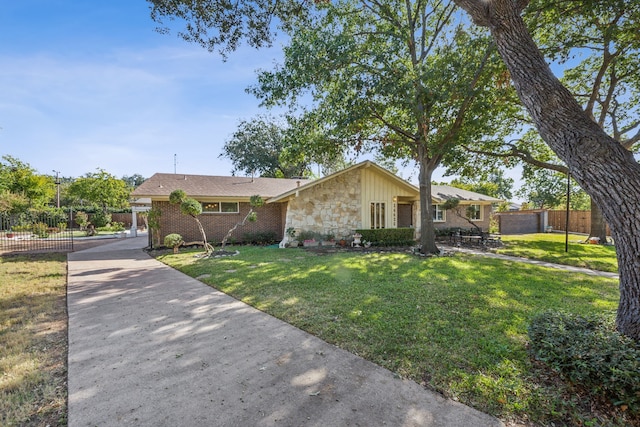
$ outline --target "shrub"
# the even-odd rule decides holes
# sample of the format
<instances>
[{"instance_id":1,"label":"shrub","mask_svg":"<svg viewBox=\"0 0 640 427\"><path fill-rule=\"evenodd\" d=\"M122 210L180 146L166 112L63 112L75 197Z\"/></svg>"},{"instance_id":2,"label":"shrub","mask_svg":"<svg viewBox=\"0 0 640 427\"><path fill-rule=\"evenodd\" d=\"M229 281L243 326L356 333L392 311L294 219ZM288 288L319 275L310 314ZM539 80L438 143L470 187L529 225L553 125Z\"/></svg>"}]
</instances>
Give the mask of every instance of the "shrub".
<instances>
[{"instance_id":1,"label":"shrub","mask_svg":"<svg viewBox=\"0 0 640 427\"><path fill-rule=\"evenodd\" d=\"M165 235L164 242L164 246L173 248L175 254L178 250L178 247L184 243L182 236L176 233L173 233L166 236Z\"/></svg>"},{"instance_id":2,"label":"shrub","mask_svg":"<svg viewBox=\"0 0 640 427\"><path fill-rule=\"evenodd\" d=\"M91 216L90 221L96 228L105 227L111 222L111 214L105 212L101 210L98 210Z\"/></svg>"},{"instance_id":3,"label":"shrub","mask_svg":"<svg viewBox=\"0 0 640 427\"><path fill-rule=\"evenodd\" d=\"M360 229L355 232L361 234L363 240L370 242L375 246L409 246L415 244L414 233L414 228L397 228L395 229Z\"/></svg>"},{"instance_id":4,"label":"shrub","mask_svg":"<svg viewBox=\"0 0 640 427\"><path fill-rule=\"evenodd\" d=\"M31 230L37 237L41 238L45 238L49 237L48 226L44 223L40 222L32 225L32 229Z\"/></svg>"},{"instance_id":5,"label":"shrub","mask_svg":"<svg viewBox=\"0 0 640 427\"><path fill-rule=\"evenodd\" d=\"M259 245L267 245L275 243L277 240L277 234L272 231L265 231L263 232L245 233L243 237L244 242L247 243Z\"/></svg>"},{"instance_id":6,"label":"shrub","mask_svg":"<svg viewBox=\"0 0 640 427\"><path fill-rule=\"evenodd\" d=\"M82 231L83 230L88 226L89 222L88 214L82 211L78 211L75 217L75 221Z\"/></svg>"},{"instance_id":7,"label":"shrub","mask_svg":"<svg viewBox=\"0 0 640 427\"><path fill-rule=\"evenodd\" d=\"M305 241L306 240L320 240L321 234L318 233L314 231L306 230L302 230L298 235L297 240L301 242Z\"/></svg>"},{"instance_id":8,"label":"shrub","mask_svg":"<svg viewBox=\"0 0 640 427\"><path fill-rule=\"evenodd\" d=\"M533 318L528 330L533 356L570 381L597 395L602 395L609 399L616 405L626 405L634 413L640 412L640 343L624 336L616 331L612 316L581 316L560 312L546 311Z\"/></svg>"},{"instance_id":9,"label":"shrub","mask_svg":"<svg viewBox=\"0 0 640 427\"><path fill-rule=\"evenodd\" d=\"M112 222L111 225L111 230L115 232L121 232L125 230L124 223L122 222Z\"/></svg>"}]
</instances>

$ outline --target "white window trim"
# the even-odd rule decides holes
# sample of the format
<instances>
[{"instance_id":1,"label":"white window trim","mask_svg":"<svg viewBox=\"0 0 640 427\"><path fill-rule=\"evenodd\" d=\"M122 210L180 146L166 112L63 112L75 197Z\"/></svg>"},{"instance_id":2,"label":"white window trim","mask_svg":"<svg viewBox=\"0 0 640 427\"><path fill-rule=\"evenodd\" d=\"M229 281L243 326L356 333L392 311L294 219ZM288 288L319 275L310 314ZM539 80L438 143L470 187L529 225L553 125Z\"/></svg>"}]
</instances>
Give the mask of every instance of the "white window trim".
<instances>
[{"instance_id":1,"label":"white window trim","mask_svg":"<svg viewBox=\"0 0 640 427\"><path fill-rule=\"evenodd\" d=\"M237 214L240 212L239 207L239 202L227 201L216 201L204 202L200 201L201 205L203 209L203 210L202 214L206 215L215 214ZM224 203L234 203L236 206L236 211L234 212L223 212L222 209L222 204ZM210 203L218 203L219 209L218 211L205 211L204 209L204 205Z\"/></svg>"},{"instance_id":2,"label":"white window trim","mask_svg":"<svg viewBox=\"0 0 640 427\"><path fill-rule=\"evenodd\" d=\"M484 217L484 212L483 214L484 209L484 205L483 205L476 203L472 203L467 206L478 206L479 216L479 218L477 219L471 219L469 220L475 222L479 222L483 221Z\"/></svg>"},{"instance_id":3,"label":"white window trim","mask_svg":"<svg viewBox=\"0 0 640 427\"><path fill-rule=\"evenodd\" d=\"M442 223L446 222L446 210L443 210L440 208L441 204L435 204L431 205L434 206L436 212L433 213L437 213L438 211L442 212L442 220L439 220L432 217L433 222Z\"/></svg>"},{"instance_id":4,"label":"white window trim","mask_svg":"<svg viewBox=\"0 0 640 427\"><path fill-rule=\"evenodd\" d=\"M381 226L376 228L375 226L376 224L372 222L370 225L371 230L372 229L383 229L387 228L386 222L387 220L387 202L383 201L371 201L369 206L371 210L371 205L383 206L384 214L384 218L382 218L382 222ZM371 216L371 212L369 212L369 216ZM371 222L371 217L370 220Z\"/></svg>"}]
</instances>

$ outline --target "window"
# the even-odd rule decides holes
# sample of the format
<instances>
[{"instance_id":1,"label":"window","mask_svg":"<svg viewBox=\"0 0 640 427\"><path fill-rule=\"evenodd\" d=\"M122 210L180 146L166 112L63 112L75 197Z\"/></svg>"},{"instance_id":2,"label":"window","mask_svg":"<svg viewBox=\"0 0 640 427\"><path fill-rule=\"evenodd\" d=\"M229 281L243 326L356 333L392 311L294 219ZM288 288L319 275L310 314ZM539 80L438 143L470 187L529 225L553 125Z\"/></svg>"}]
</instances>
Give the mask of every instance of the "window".
<instances>
[{"instance_id":1,"label":"window","mask_svg":"<svg viewBox=\"0 0 640 427\"><path fill-rule=\"evenodd\" d=\"M203 213L209 213L216 212L214 213L220 212L220 203L218 202L212 202L208 203L202 202L202 207Z\"/></svg>"},{"instance_id":2,"label":"window","mask_svg":"<svg viewBox=\"0 0 640 427\"><path fill-rule=\"evenodd\" d=\"M385 202L371 202L371 228L374 229L385 228Z\"/></svg>"},{"instance_id":3,"label":"window","mask_svg":"<svg viewBox=\"0 0 640 427\"><path fill-rule=\"evenodd\" d=\"M203 213L239 213L239 202L202 202L202 207Z\"/></svg>"},{"instance_id":4,"label":"window","mask_svg":"<svg viewBox=\"0 0 640 427\"><path fill-rule=\"evenodd\" d=\"M482 209L481 205L473 204L467 208L467 215L470 220L474 221L478 221L482 220Z\"/></svg>"},{"instance_id":5,"label":"window","mask_svg":"<svg viewBox=\"0 0 640 427\"><path fill-rule=\"evenodd\" d=\"M239 211L239 207L237 202L222 202L221 205L221 212L226 213L238 213Z\"/></svg>"},{"instance_id":6,"label":"window","mask_svg":"<svg viewBox=\"0 0 640 427\"><path fill-rule=\"evenodd\" d=\"M446 221L445 210L443 210L439 204L435 204L437 205L432 205L432 217L434 222L444 222Z\"/></svg>"}]
</instances>

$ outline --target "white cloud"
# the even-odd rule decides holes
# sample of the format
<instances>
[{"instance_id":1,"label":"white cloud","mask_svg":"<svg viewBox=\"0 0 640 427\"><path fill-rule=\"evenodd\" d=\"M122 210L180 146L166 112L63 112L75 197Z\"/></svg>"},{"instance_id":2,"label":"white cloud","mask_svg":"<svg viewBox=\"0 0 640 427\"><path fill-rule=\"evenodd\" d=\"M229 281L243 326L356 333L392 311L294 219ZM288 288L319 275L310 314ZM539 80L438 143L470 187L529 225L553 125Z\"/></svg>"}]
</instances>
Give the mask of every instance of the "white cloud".
<instances>
[{"instance_id":1,"label":"white cloud","mask_svg":"<svg viewBox=\"0 0 640 427\"><path fill-rule=\"evenodd\" d=\"M146 176L158 171L173 171L173 155L177 153L180 173L229 173L231 164L217 159L224 141L232 132L240 119L254 116L258 111L258 101L243 91L253 80L256 66L246 62L249 58L260 63L265 56L245 52L223 64L219 57L188 44L184 48L170 47L136 51L120 50L81 59L49 54L0 56L0 91L3 95L0 107L0 155L9 154L30 164L44 174L55 168L67 176L78 176L100 167L117 176L139 173Z\"/></svg>"}]
</instances>

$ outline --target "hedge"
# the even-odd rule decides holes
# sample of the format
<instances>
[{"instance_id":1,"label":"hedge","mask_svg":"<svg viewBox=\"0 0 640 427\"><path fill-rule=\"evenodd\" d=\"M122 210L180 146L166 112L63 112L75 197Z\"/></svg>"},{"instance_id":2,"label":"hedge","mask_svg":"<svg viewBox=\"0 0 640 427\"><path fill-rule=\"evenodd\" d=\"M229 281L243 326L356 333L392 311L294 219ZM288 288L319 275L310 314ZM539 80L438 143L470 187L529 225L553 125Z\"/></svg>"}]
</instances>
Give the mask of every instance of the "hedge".
<instances>
[{"instance_id":1,"label":"hedge","mask_svg":"<svg viewBox=\"0 0 640 427\"><path fill-rule=\"evenodd\" d=\"M632 413L640 413L640 343L622 335L615 330L613 315L583 316L555 311L546 311L534 317L528 329L531 351L533 356L574 384L579 385L597 395L601 395L609 399L614 405L626 405Z\"/></svg>"},{"instance_id":2,"label":"hedge","mask_svg":"<svg viewBox=\"0 0 640 427\"><path fill-rule=\"evenodd\" d=\"M362 239L371 242L373 246L409 246L415 244L414 233L414 228L396 228L394 229L359 229L355 232L362 235Z\"/></svg>"}]
</instances>

